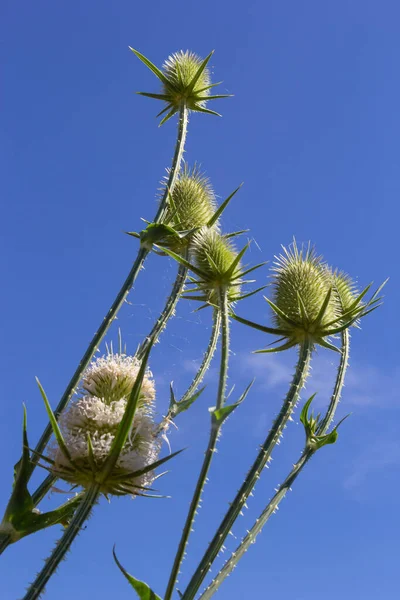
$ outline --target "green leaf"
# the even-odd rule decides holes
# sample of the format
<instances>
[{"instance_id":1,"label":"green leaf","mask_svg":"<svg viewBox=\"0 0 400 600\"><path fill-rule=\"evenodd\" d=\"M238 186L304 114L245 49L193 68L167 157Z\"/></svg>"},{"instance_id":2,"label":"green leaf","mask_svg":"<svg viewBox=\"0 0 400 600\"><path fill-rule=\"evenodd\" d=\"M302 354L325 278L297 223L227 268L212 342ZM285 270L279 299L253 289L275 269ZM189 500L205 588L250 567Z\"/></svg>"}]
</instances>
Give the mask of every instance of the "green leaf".
<instances>
[{"instance_id":1,"label":"green leaf","mask_svg":"<svg viewBox=\"0 0 400 600\"><path fill-rule=\"evenodd\" d=\"M159 124L159 128L160 127L164 124L178 112L177 108L175 107L173 107L167 115L163 118ZM156 116L159 116L163 112L165 111L163 111Z\"/></svg>"},{"instance_id":2,"label":"green leaf","mask_svg":"<svg viewBox=\"0 0 400 600\"><path fill-rule=\"evenodd\" d=\"M160 249L168 255L179 263L186 267L192 271L197 275L200 277L204 276L203 272L178 254L164 247L160 246Z\"/></svg>"},{"instance_id":3,"label":"green leaf","mask_svg":"<svg viewBox=\"0 0 400 600\"><path fill-rule=\"evenodd\" d=\"M191 396L185 400L181 401L176 404L176 409L174 412L175 416L187 410L197 399L202 393L205 390L206 386L203 386L201 389L196 392Z\"/></svg>"},{"instance_id":4,"label":"green leaf","mask_svg":"<svg viewBox=\"0 0 400 600\"><path fill-rule=\"evenodd\" d=\"M248 394L255 380L252 381L246 388L236 403L222 407L218 409L210 409L211 414L213 423L215 423L219 428L222 424L233 411L244 401Z\"/></svg>"},{"instance_id":5,"label":"green leaf","mask_svg":"<svg viewBox=\"0 0 400 600\"><path fill-rule=\"evenodd\" d=\"M201 97L202 96L196 96L196 101L205 101L217 99L232 97L235 95L231 94L227 94L225 95L213 95Z\"/></svg>"},{"instance_id":6,"label":"green leaf","mask_svg":"<svg viewBox=\"0 0 400 600\"><path fill-rule=\"evenodd\" d=\"M296 341L289 340L288 342L280 346L272 348L262 349L252 352L256 354L267 353L274 353L284 351L293 347L296 345Z\"/></svg>"},{"instance_id":7,"label":"green leaf","mask_svg":"<svg viewBox=\"0 0 400 600\"><path fill-rule=\"evenodd\" d=\"M207 224L208 227L212 227L217 221L224 211L233 197L239 190L242 187L243 183L241 183L231 194L219 207L214 214Z\"/></svg>"},{"instance_id":8,"label":"green leaf","mask_svg":"<svg viewBox=\"0 0 400 600\"><path fill-rule=\"evenodd\" d=\"M193 110L207 114L215 115L216 116L221 117L223 116L219 113L215 111L203 108L196 105L196 106Z\"/></svg>"},{"instance_id":9,"label":"green leaf","mask_svg":"<svg viewBox=\"0 0 400 600\"><path fill-rule=\"evenodd\" d=\"M319 326L327 309L331 297L332 289L333 288L329 288L329 289L322 304L319 312L315 321L315 326Z\"/></svg>"},{"instance_id":10,"label":"green leaf","mask_svg":"<svg viewBox=\"0 0 400 600\"><path fill-rule=\"evenodd\" d=\"M204 59L193 78L188 87L187 92L188 95L192 93L197 82L204 71L209 61L214 53L213 49L208 56Z\"/></svg>"},{"instance_id":11,"label":"green leaf","mask_svg":"<svg viewBox=\"0 0 400 600\"><path fill-rule=\"evenodd\" d=\"M67 459L73 464L74 464L69 451L67 447L62 434L55 416L51 408L50 404L48 400L45 392L38 378L36 376L36 381L45 404L45 406L50 422L51 426L57 442L62 452Z\"/></svg>"},{"instance_id":12,"label":"green leaf","mask_svg":"<svg viewBox=\"0 0 400 600\"><path fill-rule=\"evenodd\" d=\"M154 462L139 470L129 473L125 473L120 476L113 478L116 480L124 478L129 479L143 475L157 468L166 462L170 460L182 452L183 452L183 449L166 456L166 457Z\"/></svg>"},{"instance_id":13,"label":"green leaf","mask_svg":"<svg viewBox=\"0 0 400 600\"><path fill-rule=\"evenodd\" d=\"M114 545L113 552L113 556L116 563L120 570L123 574L132 587L136 592L141 600L161 600L160 596L154 593L150 587L145 583L136 579L126 571L119 561L116 555Z\"/></svg>"},{"instance_id":14,"label":"green leaf","mask_svg":"<svg viewBox=\"0 0 400 600\"><path fill-rule=\"evenodd\" d=\"M149 69L160 79L160 80L165 86L170 87L170 82L160 69L159 69L148 59L142 54L130 46L129 48Z\"/></svg>"},{"instance_id":15,"label":"green leaf","mask_svg":"<svg viewBox=\"0 0 400 600\"><path fill-rule=\"evenodd\" d=\"M27 417L26 408L24 404L23 423L22 448L22 452L20 460L14 465L14 476L13 489L10 500L5 512L4 521L8 521L13 523L26 513L31 511L34 507L32 499L27 487L30 473L30 457L27 433Z\"/></svg>"},{"instance_id":16,"label":"green leaf","mask_svg":"<svg viewBox=\"0 0 400 600\"><path fill-rule=\"evenodd\" d=\"M266 333L274 335L285 335L287 332L284 330L263 326L251 321L238 316L235 313L231 312L230 315L232 318L243 324Z\"/></svg>"},{"instance_id":17,"label":"green leaf","mask_svg":"<svg viewBox=\"0 0 400 600\"><path fill-rule=\"evenodd\" d=\"M233 298L234 301L239 301L250 297L258 293L266 288L268 286L262 286L252 291L247 293Z\"/></svg>"},{"instance_id":18,"label":"green leaf","mask_svg":"<svg viewBox=\"0 0 400 600\"><path fill-rule=\"evenodd\" d=\"M260 263L240 273L239 277L243 278L244 277L253 271L269 263L266 261L261 263ZM266 288L268 286L263 286L263 288Z\"/></svg>"},{"instance_id":19,"label":"green leaf","mask_svg":"<svg viewBox=\"0 0 400 600\"><path fill-rule=\"evenodd\" d=\"M171 98L167 95L163 94L159 94L142 92L136 92L136 94L140 95L154 99L156 99L168 102L170 99Z\"/></svg>"},{"instance_id":20,"label":"green leaf","mask_svg":"<svg viewBox=\"0 0 400 600\"><path fill-rule=\"evenodd\" d=\"M275 313L279 316L287 323L292 326L296 327L297 323L292 319L287 316L283 311L270 300L266 297L264 295L264 298Z\"/></svg>"},{"instance_id":21,"label":"green leaf","mask_svg":"<svg viewBox=\"0 0 400 600\"><path fill-rule=\"evenodd\" d=\"M42 513L30 512L20 519L14 525L18 531L21 538L52 526L59 524L66 526L83 498L83 493L82 493L75 496L56 509L48 512Z\"/></svg>"},{"instance_id":22,"label":"green leaf","mask_svg":"<svg viewBox=\"0 0 400 600\"><path fill-rule=\"evenodd\" d=\"M233 277L233 276L238 265L243 256L248 249L250 244L249 243L244 246L244 247L237 255L228 269L225 274L225 276L230 278Z\"/></svg>"}]
</instances>

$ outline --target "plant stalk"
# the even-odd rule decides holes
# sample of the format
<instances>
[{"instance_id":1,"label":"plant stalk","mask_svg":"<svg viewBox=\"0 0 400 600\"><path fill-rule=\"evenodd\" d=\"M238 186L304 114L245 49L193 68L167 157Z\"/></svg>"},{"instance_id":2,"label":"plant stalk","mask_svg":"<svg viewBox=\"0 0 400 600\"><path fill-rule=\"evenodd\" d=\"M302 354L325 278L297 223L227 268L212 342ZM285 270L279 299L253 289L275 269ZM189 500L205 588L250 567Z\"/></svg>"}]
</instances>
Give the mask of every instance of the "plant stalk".
<instances>
[{"instance_id":1,"label":"plant stalk","mask_svg":"<svg viewBox=\"0 0 400 600\"><path fill-rule=\"evenodd\" d=\"M216 349L221 329L221 313L219 309L215 308L213 312L213 322L212 329L208 346L204 354L202 362L191 383L186 391L179 400L179 402L185 402L196 390L199 386L208 370ZM173 418L174 414L170 416Z\"/></svg>"},{"instance_id":2,"label":"plant stalk","mask_svg":"<svg viewBox=\"0 0 400 600\"><path fill-rule=\"evenodd\" d=\"M92 359L100 344L127 297L149 252L146 248L140 248L133 266L121 289L81 360L62 397L55 411L56 418L64 410L74 393L85 370ZM180 109L177 140L173 160L165 190L156 215L154 222L160 222L164 215L167 207L168 194L173 190L181 165L187 133L188 119L188 107L183 103ZM52 427L48 424L36 447L32 459L32 473L52 434ZM33 495L39 499L43 498L57 479L53 477L48 477Z\"/></svg>"},{"instance_id":3,"label":"plant stalk","mask_svg":"<svg viewBox=\"0 0 400 600\"><path fill-rule=\"evenodd\" d=\"M208 587L199 598L199 600L209 600L219 588L223 581L233 570L241 558L247 551L251 545L255 543L257 535L261 532L266 523L279 507L280 503L286 495L301 472L317 450L306 446L302 454L284 481L279 487L276 493L255 522L252 528L248 531L246 535ZM347 329L342 332L342 352L338 369L334 390L326 413L318 429L317 435L322 435L326 434L333 419L341 396L344 380L348 365L349 349L349 333Z\"/></svg>"},{"instance_id":4,"label":"plant stalk","mask_svg":"<svg viewBox=\"0 0 400 600\"><path fill-rule=\"evenodd\" d=\"M313 347L313 343L306 339L300 347L298 360L292 382L279 414L275 420L271 429L243 483L214 536L182 596L182 600L193 600L201 584L222 547L233 525L240 513L257 482L263 469L271 457L272 451L282 435L283 430L296 404L308 374Z\"/></svg>"},{"instance_id":5,"label":"plant stalk","mask_svg":"<svg viewBox=\"0 0 400 600\"><path fill-rule=\"evenodd\" d=\"M79 506L62 536L51 555L46 561L44 566L30 587L22 600L35 600L39 598L43 592L49 580L69 550L74 540L80 531L84 523L89 517L93 507L98 499L100 491L100 487L98 483L93 483L86 492Z\"/></svg>"},{"instance_id":6,"label":"plant stalk","mask_svg":"<svg viewBox=\"0 0 400 600\"><path fill-rule=\"evenodd\" d=\"M212 420L209 442L206 450L204 459L192 499L178 548L175 558L166 590L164 600L170 600L174 591L177 579L196 513L216 446L220 429L220 424ZM229 345L230 341L229 322L227 291L223 288L219 292L219 309L221 314L222 332L220 367L219 381L216 405L217 410L223 407L226 399L226 391L229 357Z\"/></svg>"}]
</instances>

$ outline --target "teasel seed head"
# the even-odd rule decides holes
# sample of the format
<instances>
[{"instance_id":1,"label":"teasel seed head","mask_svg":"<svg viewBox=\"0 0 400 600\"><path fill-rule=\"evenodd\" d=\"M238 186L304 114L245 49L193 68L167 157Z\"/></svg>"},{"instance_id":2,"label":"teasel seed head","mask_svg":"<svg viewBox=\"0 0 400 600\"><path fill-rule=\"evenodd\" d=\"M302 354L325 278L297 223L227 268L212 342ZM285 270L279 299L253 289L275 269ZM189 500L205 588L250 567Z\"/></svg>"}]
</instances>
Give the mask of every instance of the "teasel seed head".
<instances>
[{"instance_id":1,"label":"teasel seed head","mask_svg":"<svg viewBox=\"0 0 400 600\"><path fill-rule=\"evenodd\" d=\"M330 342L329 337L341 332L355 323L361 318L376 308L381 298L378 296L382 286L376 291L367 303L361 302L371 286L367 286L358 296L354 284L348 276L331 269L315 252L309 245L299 249L295 241L288 249L283 246L283 254L277 257L272 272L273 300L265 298L272 309L275 328L263 326L233 314L239 322L268 333L279 336L285 342L280 346L258 351L259 352L275 352L285 350L306 341L339 352L338 348Z\"/></svg>"},{"instance_id":2,"label":"teasel seed head","mask_svg":"<svg viewBox=\"0 0 400 600\"><path fill-rule=\"evenodd\" d=\"M189 50L176 52L169 56L162 66L161 70L142 54L135 49L130 48L139 59L157 76L162 85L161 93L137 92L141 95L160 100L166 103L165 107L157 116L167 113L159 125L163 124L168 120L184 105L191 111L201 112L220 116L218 112L207 109L206 105L209 100L224 98L230 95L211 95L210 90L219 83L212 84L208 64L213 52L211 52L204 60Z\"/></svg>"}]
</instances>

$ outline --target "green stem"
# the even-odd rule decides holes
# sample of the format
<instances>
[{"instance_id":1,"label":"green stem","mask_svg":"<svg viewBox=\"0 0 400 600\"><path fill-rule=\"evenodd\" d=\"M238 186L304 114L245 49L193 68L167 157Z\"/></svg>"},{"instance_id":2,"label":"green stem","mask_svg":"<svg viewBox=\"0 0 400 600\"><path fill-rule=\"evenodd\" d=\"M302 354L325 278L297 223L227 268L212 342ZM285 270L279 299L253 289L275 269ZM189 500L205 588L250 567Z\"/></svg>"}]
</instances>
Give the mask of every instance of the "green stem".
<instances>
[{"instance_id":1,"label":"green stem","mask_svg":"<svg viewBox=\"0 0 400 600\"><path fill-rule=\"evenodd\" d=\"M221 328L221 313L219 309L214 309L213 314L213 324L209 343L200 366L195 376L190 385L178 402L184 402L196 391L203 379L209 367L214 355L217 345Z\"/></svg>"},{"instance_id":2,"label":"green stem","mask_svg":"<svg viewBox=\"0 0 400 600\"><path fill-rule=\"evenodd\" d=\"M280 412L274 422L271 429L243 483L214 536L190 581L182 597L183 600L193 600L201 584L222 547L229 533L257 482L263 469L269 460L273 450L282 434L284 428L295 406L308 374L313 346L311 342L306 339L300 347L299 356L294 376L291 385Z\"/></svg>"},{"instance_id":3,"label":"green stem","mask_svg":"<svg viewBox=\"0 0 400 600\"><path fill-rule=\"evenodd\" d=\"M198 600L209 600L218 589L224 580L233 570L241 558L247 551L251 545L255 543L257 535L261 532L266 523L278 508L280 503L292 487L294 482L310 459L315 454L316 450L306 446L302 454L284 481L279 487L276 493L246 535L208 587ZM339 364L333 393L326 413L318 429L318 435L324 435L328 430L336 411L342 392L344 380L348 365L349 349L349 333L347 329L342 332L342 352Z\"/></svg>"},{"instance_id":4,"label":"green stem","mask_svg":"<svg viewBox=\"0 0 400 600\"><path fill-rule=\"evenodd\" d=\"M137 352L136 356L140 362L142 359L148 347L151 342L156 343L161 333L165 327L170 317L173 315L186 281L187 269L185 266L181 265L179 267L177 276L170 295L168 298L163 310L149 334L142 343Z\"/></svg>"},{"instance_id":5,"label":"green stem","mask_svg":"<svg viewBox=\"0 0 400 600\"><path fill-rule=\"evenodd\" d=\"M178 575L190 534L195 516L213 456L218 438L220 426L216 421L212 420L209 442L190 506L170 576L165 594L164 600L171 600L174 590ZM229 319L227 294L224 288L219 291L219 310L221 311L222 333L222 337L219 381L216 405L217 410L223 407L226 397L226 391L229 356L229 344L230 340L229 331Z\"/></svg>"},{"instance_id":6,"label":"green stem","mask_svg":"<svg viewBox=\"0 0 400 600\"><path fill-rule=\"evenodd\" d=\"M81 360L62 397L54 412L57 418L67 405L76 390L83 373L92 359L100 344L127 297L148 254L148 250L140 248L133 266L111 307ZM154 222L160 222L164 215L167 205L168 195L173 189L180 169L186 138L188 122L188 110L185 104L182 104L179 116L178 133L174 156L164 194L159 206ZM32 473L52 434L52 427L48 424L36 447L32 459L31 473ZM56 480L56 477L48 477L33 495L40 500L44 497Z\"/></svg>"},{"instance_id":7,"label":"green stem","mask_svg":"<svg viewBox=\"0 0 400 600\"><path fill-rule=\"evenodd\" d=\"M0 555L4 552L11 543L11 535L10 535L6 533L0 533Z\"/></svg>"},{"instance_id":8,"label":"green stem","mask_svg":"<svg viewBox=\"0 0 400 600\"><path fill-rule=\"evenodd\" d=\"M346 372L348 367L350 347L350 334L348 329L345 329L341 334L341 358L339 363L335 386L331 400L326 413L318 428L317 435L323 435L328 429L334 417L341 395L344 383Z\"/></svg>"},{"instance_id":9,"label":"green stem","mask_svg":"<svg viewBox=\"0 0 400 600\"><path fill-rule=\"evenodd\" d=\"M99 494L100 486L96 483L91 486L86 492L81 503L76 511L64 533L51 555L46 561L44 566L34 581L30 586L23 600L35 600L39 598L43 592L49 580L69 550L74 540L80 531L84 523L89 517L93 507L97 501Z\"/></svg>"}]
</instances>

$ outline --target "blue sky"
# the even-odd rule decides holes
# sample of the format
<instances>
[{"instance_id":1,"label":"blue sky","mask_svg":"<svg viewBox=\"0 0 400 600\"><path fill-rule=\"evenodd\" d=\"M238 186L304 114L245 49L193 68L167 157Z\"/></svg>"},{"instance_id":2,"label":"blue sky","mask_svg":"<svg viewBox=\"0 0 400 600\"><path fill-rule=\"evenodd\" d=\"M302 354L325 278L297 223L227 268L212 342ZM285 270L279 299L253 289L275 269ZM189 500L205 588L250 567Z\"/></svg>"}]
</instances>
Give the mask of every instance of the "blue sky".
<instances>
[{"instance_id":1,"label":"blue sky","mask_svg":"<svg viewBox=\"0 0 400 600\"><path fill-rule=\"evenodd\" d=\"M131 44L159 64L173 51L189 48L203 56L215 48L212 64L215 81L223 80L220 93L233 93L236 97L214 103L224 118L193 114L190 120L186 160L202 164L220 197L228 195L242 180L246 183L225 214L224 230L251 229L251 261L269 260L295 235L300 242L311 240L330 263L357 277L361 285L391 277L384 306L368 318L353 336L350 375L338 416L351 412L335 447L326 447L316 456L254 546L218 593L221 600L262 597L316 600L323 593L325 600L396 598L398 585L400 460L397 327L400 287L395 249L398 230L400 107L398 1L249 1L159 2L152 3L89 1L16 3L6 0L2 5L3 77L1 173L3 205L0 259L3 290L1 297L2 331L0 448L2 459L1 501L4 506L10 492L12 468L19 456L22 401L27 404L31 444L36 441L47 420L33 377L39 376L54 406L79 359L127 273L137 250L136 243L121 232L140 227L140 217L153 217L158 183L171 161L176 123L157 128L157 102L134 95L135 90L157 91L156 80L127 48ZM179 431L170 433L173 449L190 446L173 464L161 487L171 500L103 500L48 587L47 598L61 600L92 595L99 599L135 597L111 561L113 543L124 566L162 595L208 435L208 407L214 403L216 362L208 377L208 389L195 407L178 421ZM248 399L226 424L180 579L184 585L256 453L285 392L296 355L254 357L250 352L271 340L234 323L231 381L241 391L254 375L258 378ZM165 410L170 379L182 392L207 342L211 314L206 311L193 314L194 305L183 303L150 359L157 385L159 414ZM151 326L169 290L176 268L169 260L151 256L117 322L132 352ZM21 541L1 557L2 599L18 599L60 534L54 529ZM236 536L243 535L298 456L303 442L297 414L245 513L233 529ZM337 357L320 351L306 393L316 391L321 408L328 397ZM261 296L241 303L240 313L266 323L269 315ZM261 286L266 280L267 270L257 272Z\"/></svg>"}]
</instances>

